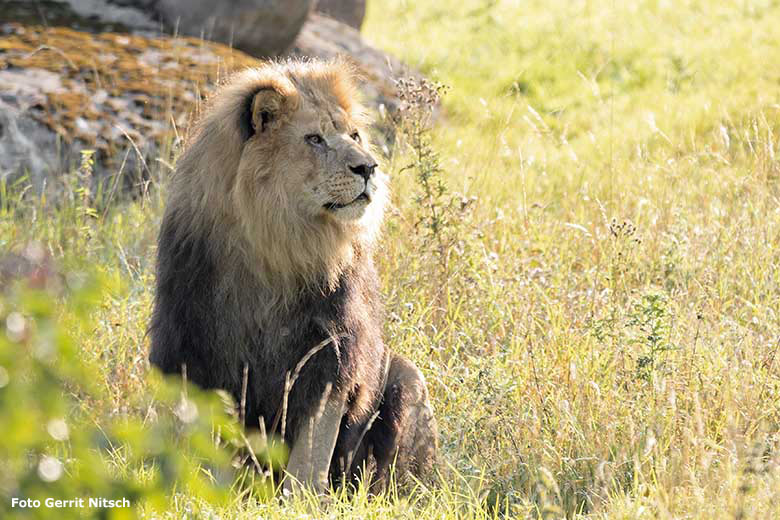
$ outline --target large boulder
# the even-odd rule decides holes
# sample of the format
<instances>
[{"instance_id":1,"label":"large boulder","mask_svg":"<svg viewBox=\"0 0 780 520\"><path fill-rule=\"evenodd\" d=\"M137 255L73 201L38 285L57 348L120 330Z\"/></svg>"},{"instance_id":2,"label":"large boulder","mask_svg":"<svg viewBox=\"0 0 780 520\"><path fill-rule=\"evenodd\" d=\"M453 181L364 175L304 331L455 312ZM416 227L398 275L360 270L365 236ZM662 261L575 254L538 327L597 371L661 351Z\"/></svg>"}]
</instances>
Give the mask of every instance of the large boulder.
<instances>
[{"instance_id":1,"label":"large boulder","mask_svg":"<svg viewBox=\"0 0 780 520\"><path fill-rule=\"evenodd\" d=\"M72 0L55 0L44 2L33 0L2 1L0 3L0 21L65 26L81 30L104 31L119 31L149 34L164 32L203 38L227 44L258 57L274 56L286 51L293 42L315 4L315 0Z\"/></svg>"},{"instance_id":2,"label":"large boulder","mask_svg":"<svg viewBox=\"0 0 780 520\"><path fill-rule=\"evenodd\" d=\"M97 173L115 173L121 175L125 183L135 183L147 178L161 166L153 160L187 128L190 114L205 93L230 70L258 64L256 59L223 45L190 38L151 38L135 35L115 33L92 34L67 28L8 24L0 26L0 176L26 172L35 185L71 169L79 164L81 150L95 150Z\"/></svg>"},{"instance_id":3,"label":"large boulder","mask_svg":"<svg viewBox=\"0 0 780 520\"><path fill-rule=\"evenodd\" d=\"M314 4L312 0L158 0L156 8L168 27L177 27L181 34L196 36L202 35L210 40L229 44L251 55L260 57L277 55L287 50L294 40L307 18Z\"/></svg>"},{"instance_id":4,"label":"large boulder","mask_svg":"<svg viewBox=\"0 0 780 520\"><path fill-rule=\"evenodd\" d=\"M317 11L358 30L361 28L366 12L366 0L318 0L316 7Z\"/></svg>"},{"instance_id":5,"label":"large boulder","mask_svg":"<svg viewBox=\"0 0 780 520\"><path fill-rule=\"evenodd\" d=\"M312 13L291 48L290 55L309 56L328 59L340 56L348 56L355 62L366 80L363 84L363 90L373 106L394 111L398 105L397 93L394 79L409 74L408 68L395 58L365 43L361 38L359 31L329 17Z\"/></svg>"},{"instance_id":6,"label":"large boulder","mask_svg":"<svg viewBox=\"0 0 780 520\"><path fill-rule=\"evenodd\" d=\"M112 32L92 33L61 27L9 23L0 25L0 177L27 172L36 186L79 165L81 150L95 150L95 172L96 176L119 175L124 185L142 184L149 178L169 171L170 152L184 135L201 100L231 71L260 63L258 59L224 45L190 37L150 36ZM393 111L397 104L393 77L403 71L400 63L363 43L357 31L329 18L312 14L292 47L293 54L328 58L340 54L350 55L366 77L362 87L368 106L378 114ZM376 135L381 138L389 136L380 123Z\"/></svg>"}]
</instances>

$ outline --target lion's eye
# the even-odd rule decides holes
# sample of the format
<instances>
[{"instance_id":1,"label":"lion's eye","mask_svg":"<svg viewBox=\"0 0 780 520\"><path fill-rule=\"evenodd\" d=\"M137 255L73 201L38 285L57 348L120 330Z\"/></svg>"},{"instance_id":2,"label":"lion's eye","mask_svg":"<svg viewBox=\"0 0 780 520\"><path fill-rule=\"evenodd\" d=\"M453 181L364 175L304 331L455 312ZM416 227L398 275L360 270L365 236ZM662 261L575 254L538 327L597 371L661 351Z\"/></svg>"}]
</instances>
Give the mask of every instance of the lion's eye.
<instances>
[{"instance_id":1,"label":"lion's eye","mask_svg":"<svg viewBox=\"0 0 780 520\"><path fill-rule=\"evenodd\" d=\"M324 138L321 135L317 134L310 134L305 136L305 138L306 142L312 145L323 145L325 142Z\"/></svg>"},{"instance_id":2,"label":"lion's eye","mask_svg":"<svg viewBox=\"0 0 780 520\"><path fill-rule=\"evenodd\" d=\"M354 140L359 143L361 142L361 138L358 132L354 132L350 137Z\"/></svg>"}]
</instances>

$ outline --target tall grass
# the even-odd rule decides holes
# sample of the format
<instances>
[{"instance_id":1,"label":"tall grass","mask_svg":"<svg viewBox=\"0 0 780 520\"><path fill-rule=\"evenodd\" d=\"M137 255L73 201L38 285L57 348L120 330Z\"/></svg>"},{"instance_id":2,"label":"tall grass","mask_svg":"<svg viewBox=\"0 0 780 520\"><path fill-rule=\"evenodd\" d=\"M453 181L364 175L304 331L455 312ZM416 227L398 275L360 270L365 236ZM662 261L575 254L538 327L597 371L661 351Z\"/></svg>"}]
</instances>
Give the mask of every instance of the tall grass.
<instances>
[{"instance_id":1,"label":"tall grass","mask_svg":"<svg viewBox=\"0 0 780 520\"><path fill-rule=\"evenodd\" d=\"M780 49L780 5L769 1L601 2L557 0L432 2L373 0L364 36L449 87L438 110L415 144L413 133L385 164L393 179L394 200L377 260L388 310L384 337L391 348L412 358L426 374L441 431L441 483L406 496L335 495L318 516L364 518L491 518L502 515L537 518L780 518L780 161L780 69L773 66ZM80 335L82 354L100 368L96 376L117 415L137 413L126 404L142 393L147 372L145 332L153 284L154 239L159 225L164 186L154 186L145 198L116 205L96 218L78 211L78 198L63 206L17 187L3 192L0 246L11 251L35 239L66 265L89 265L118 282L98 311L98 327ZM214 510L223 517L286 518L311 514L311 502L258 502L238 494L231 505ZM187 497L172 501L172 517L186 513Z\"/></svg>"}]
</instances>

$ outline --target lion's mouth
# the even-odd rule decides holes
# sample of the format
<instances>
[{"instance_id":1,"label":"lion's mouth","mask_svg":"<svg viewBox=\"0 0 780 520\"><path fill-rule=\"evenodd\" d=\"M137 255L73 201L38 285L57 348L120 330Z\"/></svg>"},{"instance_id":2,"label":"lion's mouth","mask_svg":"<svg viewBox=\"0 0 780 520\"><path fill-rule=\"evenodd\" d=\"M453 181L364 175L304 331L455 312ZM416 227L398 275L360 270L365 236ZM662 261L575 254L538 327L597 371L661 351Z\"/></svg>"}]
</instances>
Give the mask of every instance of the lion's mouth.
<instances>
[{"instance_id":1,"label":"lion's mouth","mask_svg":"<svg viewBox=\"0 0 780 520\"><path fill-rule=\"evenodd\" d=\"M359 201L364 201L370 202L370 198L366 192L363 192L350 202L346 203L338 203L334 202L328 203L324 205L325 209L331 210L332 211L344 208L353 204Z\"/></svg>"}]
</instances>

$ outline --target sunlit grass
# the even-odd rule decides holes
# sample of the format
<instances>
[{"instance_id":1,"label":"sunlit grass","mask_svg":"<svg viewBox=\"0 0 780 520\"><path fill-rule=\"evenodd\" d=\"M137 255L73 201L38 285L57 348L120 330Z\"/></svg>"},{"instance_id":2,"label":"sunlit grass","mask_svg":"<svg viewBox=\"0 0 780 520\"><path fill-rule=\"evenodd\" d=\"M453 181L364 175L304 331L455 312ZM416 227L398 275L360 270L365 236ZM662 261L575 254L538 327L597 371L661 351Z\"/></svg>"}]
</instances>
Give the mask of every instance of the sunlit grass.
<instances>
[{"instance_id":1,"label":"sunlit grass","mask_svg":"<svg viewBox=\"0 0 780 520\"><path fill-rule=\"evenodd\" d=\"M780 161L780 69L774 65L780 52L780 5L771 1L700 2L476 1L452 2L372 0L364 33L369 40L449 87L432 134L450 193L477 200L452 217L453 250L445 269L417 223L427 208L414 197L419 191L408 154L394 156L387 167L394 178L394 200L377 260L387 304L386 340L393 349L413 358L427 376L441 431L441 484L400 499L334 496L327 515L360 518L490 518L507 510L519 516L618 518L771 518L780 516ZM95 362L113 414L134 413L130 404L145 386L146 331L153 286L153 258L164 187L154 187L151 195L84 223L76 202L62 207L27 195L23 204L11 204L0 223L0 246L14 250L31 239L41 240L64 265L96 269L119 281L100 309L97 329L82 334L83 355ZM311 510L304 502L258 504L237 497L223 517L289 518ZM186 497L174 503L180 515L187 508Z\"/></svg>"}]
</instances>

